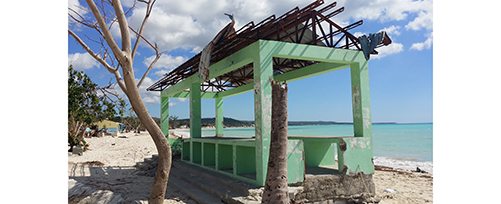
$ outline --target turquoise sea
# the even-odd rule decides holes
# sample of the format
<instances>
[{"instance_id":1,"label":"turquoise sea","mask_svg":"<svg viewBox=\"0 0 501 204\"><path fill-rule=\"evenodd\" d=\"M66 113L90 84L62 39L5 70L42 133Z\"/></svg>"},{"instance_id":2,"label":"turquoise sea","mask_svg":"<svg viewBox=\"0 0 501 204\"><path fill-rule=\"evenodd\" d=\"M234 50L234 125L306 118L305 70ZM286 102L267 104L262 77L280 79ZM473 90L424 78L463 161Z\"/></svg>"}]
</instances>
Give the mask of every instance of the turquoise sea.
<instances>
[{"instance_id":1,"label":"turquoise sea","mask_svg":"<svg viewBox=\"0 0 501 204\"><path fill-rule=\"evenodd\" d=\"M423 123L421 124L375 124L372 126L374 155L376 157L400 161L410 161L431 163L433 159L432 147L433 139L433 124L429 123ZM352 124L338 124L334 125L319 125L297 126L289 126L289 135L314 136L349 136L353 135L353 128ZM224 128L224 134L233 136L248 137L254 136L254 128L250 127L248 128ZM202 132L202 136L212 136L216 133L214 129L204 128Z\"/></svg>"}]
</instances>

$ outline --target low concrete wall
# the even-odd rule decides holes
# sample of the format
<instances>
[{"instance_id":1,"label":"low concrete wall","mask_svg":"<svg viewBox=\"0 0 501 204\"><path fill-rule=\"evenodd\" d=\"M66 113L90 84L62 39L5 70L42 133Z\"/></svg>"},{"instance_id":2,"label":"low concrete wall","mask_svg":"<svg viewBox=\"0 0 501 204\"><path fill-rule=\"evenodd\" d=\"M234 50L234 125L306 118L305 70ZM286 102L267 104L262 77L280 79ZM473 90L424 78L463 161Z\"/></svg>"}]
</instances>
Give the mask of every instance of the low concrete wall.
<instances>
[{"instance_id":1,"label":"low concrete wall","mask_svg":"<svg viewBox=\"0 0 501 204\"><path fill-rule=\"evenodd\" d=\"M295 196L294 201L298 203L312 203L330 201L338 202L338 201L350 203L354 203L375 202L374 198L375 194L375 186L371 175L361 174L354 175L307 175L303 184L303 191L299 193Z\"/></svg>"}]
</instances>

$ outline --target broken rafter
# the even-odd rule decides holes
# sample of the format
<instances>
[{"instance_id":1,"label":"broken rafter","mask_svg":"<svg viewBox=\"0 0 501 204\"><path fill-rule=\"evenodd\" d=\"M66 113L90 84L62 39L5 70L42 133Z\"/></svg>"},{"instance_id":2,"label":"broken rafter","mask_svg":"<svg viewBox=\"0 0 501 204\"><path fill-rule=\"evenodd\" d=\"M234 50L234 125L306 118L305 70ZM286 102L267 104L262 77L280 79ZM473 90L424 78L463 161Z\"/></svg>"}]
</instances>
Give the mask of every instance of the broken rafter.
<instances>
[{"instance_id":1,"label":"broken rafter","mask_svg":"<svg viewBox=\"0 0 501 204\"><path fill-rule=\"evenodd\" d=\"M318 7L324 3L322 0L317 0L301 9L297 7L290 10L277 18L275 15L271 15L260 22L256 24L251 21L238 30L229 38L225 42L215 45L210 62L212 64L219 61L241 49L261 39L268 40L282 41L303 44L309 44L336 48L361 50L360 41L348 31L361 25L364 21L359 21L344 27L337 24L333 21L330 18L344 11L344 7L336 9L336 1L321 8ZM198 66L201 54L199 53L166 75L147 89L150 91L161 91L189 77L198 72ZM220 91L230 88L243 85L252 80L252 65L246 65L241 68L214 79L209 80L203 83ZM301 68L316 63L311 61L291 60L285 60L274 60L273 66L276 71L285 72ZM339 39L333 37L342 34Z\"/></svg>"}]
</instances>

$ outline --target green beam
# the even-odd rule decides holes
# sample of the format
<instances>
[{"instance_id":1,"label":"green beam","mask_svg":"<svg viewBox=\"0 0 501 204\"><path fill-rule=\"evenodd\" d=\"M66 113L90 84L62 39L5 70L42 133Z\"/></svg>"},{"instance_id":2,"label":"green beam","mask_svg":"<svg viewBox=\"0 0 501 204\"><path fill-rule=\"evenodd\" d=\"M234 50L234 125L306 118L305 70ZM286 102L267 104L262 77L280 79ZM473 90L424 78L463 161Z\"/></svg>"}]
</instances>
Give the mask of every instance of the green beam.
<instances>
[{"instance_id":1,"label":"green beam","mask_svg":"<svg viewBox=\"0 0 501 204\"><path fill-rule=\"evenodd\" d=\"M216 77L227 73L242 67L253 62L251 57L253 52L258 47L258 41L252 44L219 61L211 65L209 69L210 69L209 74L209 78L212 79ZM169 96L190 88L191 84L195 82L200 82L201 80L198 73L196 73L191 76L176 84L164 90L163 93Z\"/></svg>"},{"instance_id":2,"label":"green beam","mask_svg":"<svg viewBox=\"0 0 501 204\"><path fill-rule=\"evenodd\" d=\"M278 81L292 81L301 79L321 74L327 72L341 69L349 67L347 65L331 63L319 63L317 64L309 65L309 66L299 69L287 72L286 73L274 76L274 79Z\"/></svg>"},{"instance_id":3,"label":"green beam","mask_svg":"<svg viewBox=\"0 0 501 204\"><path fill-rule=\"evenodd\" d=\"M299 44L284 42L263 40L259 40L210 66L209 78L211 79L242 67L247 64L252 63L251 57L256 49L264 50L268 51L267 55L273 57L292 59L308 60L313 61L333 63L344 64L349 64L353 62L364 61L363 53L360 51L325 47L312 45ZM190 88L191 84L195 82L199 82L200 78L198 74L194 74L180 82L162 91L162 95L169 96Z\"/></svg>"},{"instance_id":4,"label":"green beam","mask_svg":"<svg viewBox=\"0 0 501 204\"><path fill-rule=\"evenodd\" d=\"M215 100L215 121L216 137L222 137L223 135L223 98L221 97L216 97Z\"/></svg>"},{"instance_id":5,"label":"green beam","mask_svg":"<svg viewBox=\"0 0 501 204\"><path fill-rule=\"evenodd\" d=\"M200 138L201 136L201 96L200 83L192 83L190 90L190 134L191 138Z\"/></svg>"},{"instance_id":6,"label":"green beam","mask_svg":"<svg viewBox=\"0 0 501 204\"><path fill-rule=\"evenodd\" d=\"M238 87L221 92L220 91L217 95L217 97L225 97L240 94L245 92L248 91L252 90L254 88L254 84L253 82L249 82L249 83Z\"/></svg>"},{"instance_id":7,"label":"green beam","mask_svg":"<svg viewBox=\"0 0 501 204\"><path fill-rule=\"evenodd\" d=\"M183 91L173 94L169 95L165 94L166 93L162 91L161 97L179 98L189 98L190 92L188 91ZM211 98L215 98L217 92L201 92L201 98L205 98L209 99Z\"/></svg>"},{"instance_id":8,"label":"green beam","mask_svg":"<svg viewBox=\"0 0 501 204\"><path fill-rule=\"evenodd\" d=\"M317 64L309 65L309 66L282 74L274 76L274 79L278 81L292 81L297 80L331 71L343 69L349 67L343 64L329 63L319 63ZM253 82L249 82L249 83L229 90L217 93L216 97L224 97L231 96L243 93L251 90L255 87Z\"/></svg>"},{"instance_id":9,"label":"green beam","mask_svg":"<svg viewBox=\"0 0 501 204\"><path fill-rule=\"evenodd\" d=\"M274 57L292 59L307 60L311 61L324 62L344 64L350 64L351 62L366 61L361 51L345 49L325 47L321 46L301 44L277 41L259 40L260 44L260 49L269 51L268 55L272 55Z\"/></svg>"},{"instance_id":10,"label":"green beam","mask_svg":"<svg viewBox=\"0 0 501 204\"><path fill-rule=\"evenodd\" d=\"M370 104L369 84L368 71L368 62L366 61L357 63L353 63L350 65L351 71L352 101L353 118L354 128L354 136L359 137L371 137L371 127Z\"/></svg>"},{"instance_id":11,"label":"green beam","mask_svg":"<svg viewBox=\"0 0 501 204\"><path fill-rule=\"evenodd\" d=\"M169 129L169 97L161 97L161 122L161 130L165 137L168 137Z\"/></svg>"},{"instance_id":12,"label":"green beam","mask_svg":"<svg viewBox=\"0 0 501 204\"><path fill-rule=\"evenodd\" d=\"M254 84L255 125L256 147L256 164L257 169L256 182L259 185L264 185L266 178L267 166L268 162L271 130L271 97L272 93L271 82L273 79L273 63L271 55L273 47L267 46L260 46L261 49L257 50L255 57L253 75L254 73Z\"/></svg>"},{"instance_id":13,"label":"green beam","mask_svg":"<svg viewBox=\"0 0 501 204\"><path fill-rule=\"evenodd\" d=\"M195 74L175 84L164 90L163 90L161 95L168 96L170 96L178 93L190 88L193 83L200 82L200 78L198 74Z\"/></svg>"}]
</instances>

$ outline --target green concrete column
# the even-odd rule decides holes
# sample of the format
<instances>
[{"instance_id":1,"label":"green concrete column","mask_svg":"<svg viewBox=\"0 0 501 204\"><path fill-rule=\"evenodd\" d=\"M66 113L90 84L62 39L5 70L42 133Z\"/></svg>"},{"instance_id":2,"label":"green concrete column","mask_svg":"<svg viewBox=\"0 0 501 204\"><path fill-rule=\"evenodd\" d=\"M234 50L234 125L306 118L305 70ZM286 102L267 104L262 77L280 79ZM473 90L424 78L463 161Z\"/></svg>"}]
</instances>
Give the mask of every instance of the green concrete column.
<instances>
[{"instance_id":1,"label":"green concrete column","mask_svg":"<svg viewBox=\"0 0 501 204\"><path fill-rule=\"evenodd\" d=\"M162 133L166 136L164 137L168 137L169 129L169 97L161 97L161 110L160 108L161 114L161 127Z\"/></svg>"},{"instance_id":2,"label":"green concrete column","mask_svg":"<svg viewBox=\"0 0 501 204\"><path fill-rule=\"evenodd\" d=\"M350 64L351 72L352 98L353 119L354 129L354 137L371 137L371 126L370 105L369 82L369 78L368 61L363 61Z\"/></svg>"},{"instance_id":3,"label":"green concrete column","mask_svg":"<svg viewBox=\"0 0 501 204\"><path fill-rule=\"evenodd\" d=\"M223 135L223 127L224 129L223 122L223 98L221 97L216 97L215 100L215 121L216 137L222 137Z\"/></svg>"},{"instance_id":4,"label":"green concrete column","mask_svg":"<svg viewBox=\"0 0 501 204\"><path fill-rule=\"evenodd\" d=\"M191 84L190 91L190 134L191 138L200 138L201 136L201 97L200 82L196 82Z\"/></svg>"},{"instance_id":5,"label":"green concrete column","mask_svg":"<svg viewBox=\"0 0 501 204\"><path fill-rule=\"evenodd\" d=\"M272 93L271 80L273 80L273 64L271 54L274 46L266 46L269 44L259 41L259 46L253 63L254 73L254 82L255 120L256 152L256 185L264 185L266 178L271 132L271 115Z\"/></svg>"}]
</instances>

